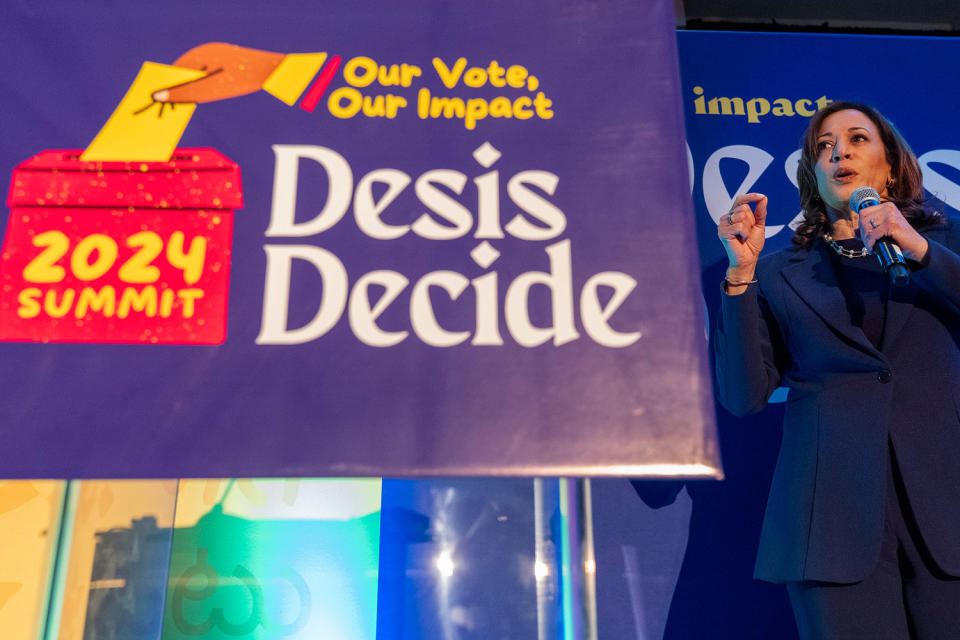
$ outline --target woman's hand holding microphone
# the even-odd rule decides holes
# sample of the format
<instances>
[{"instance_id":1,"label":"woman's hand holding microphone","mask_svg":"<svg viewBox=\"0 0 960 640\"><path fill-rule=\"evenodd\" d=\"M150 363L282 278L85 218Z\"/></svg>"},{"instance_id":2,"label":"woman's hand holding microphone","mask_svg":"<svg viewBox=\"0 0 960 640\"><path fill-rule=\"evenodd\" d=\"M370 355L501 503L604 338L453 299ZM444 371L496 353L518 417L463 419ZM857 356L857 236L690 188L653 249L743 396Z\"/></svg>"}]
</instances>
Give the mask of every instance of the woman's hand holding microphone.
<instances>
[{"instance_id":1,"label":"woman's hand holding microphone","mask_svg":"<svg viewBox=\"0 0 960 640\"><path fill-rule=\"evenodd\" d=\"M883 202L875 206L865 207L860 210L858 223L860 231L860 237L865 246L873 253L876 242L885 238L899 246L905 258L919 262L923 262L929 247L928 241L913 228L893 202Z\"/></svg>"},{"instance_id":2,"label":"woman's hand holding microphone","mask_svg":"<svg viewBox=\"0 0 960 640\"><path fill-rule=\"evenodd\" d=\"M726 274L726 290L729 295L737 295L743 293L749 284L754 282L755 268L765 240L765 223L767 203L767 196L757 193L748 193L737 196L729 213L721 217L718 227L718 235L727 254L729 264ZM755 208L751 208L751 203L755 203Z\"/></svg>"}]
</instances>

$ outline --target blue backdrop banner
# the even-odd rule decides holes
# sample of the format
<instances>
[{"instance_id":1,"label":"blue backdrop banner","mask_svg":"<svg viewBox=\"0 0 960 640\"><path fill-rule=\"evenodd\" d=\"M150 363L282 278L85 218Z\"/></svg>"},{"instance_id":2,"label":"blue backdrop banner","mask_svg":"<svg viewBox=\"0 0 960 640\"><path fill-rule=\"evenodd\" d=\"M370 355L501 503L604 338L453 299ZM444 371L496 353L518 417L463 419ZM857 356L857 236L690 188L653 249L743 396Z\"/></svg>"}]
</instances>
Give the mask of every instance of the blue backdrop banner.
<instances>
[{"instance_id":1,"label":"blue backdrop banner","mask_svg":"<svg viewBox=\"0 0 960 640\"><path fill-rule=\"evenodd\" d=\"M679 31L678 36L690 170L702 259L706 270L725 262L724 252L716 237L716 222L729 208L735 195L757 191L769 196L766 253L788 245L792 234L791 223L799 223L800 208L796 180L800 141L810 116L833 100L864 102L877 108L898 127L920 160L925 186L934 206L951 215L960 211L960 133L954 125L950 108L958 94L956 87L944 81L943 68L960 54L960 45L950 38ZM716 289L716 281L706 288Z\"/></svg>"},{"instance_id":2,"label":"blue backdrop banner","mask_svg":"<svg viewBox=\"0 0 960 640\"><path fill-rule=\"evenodd\" d=\"M716 313L727 260L717 236L717 219L728 211L735 194L759 192L769 196L767 236L764 255L788 246L793 233L789 226L800 212L796 173L801 137L815 111L828 101L847 100L871 103L895 124L919 159L930 204L953 217L960 212L960 134L952 112L959 93L950 72L960 55L960 43L955 38L887 36L682 31L677 34L692 191L702 266L703 289L711 315ZM694 505L683 569L671 605L665 638L729 637L796 638L796 628L785 592L778 586L751 580L763 515L779 446L785 404L772 404L761 414L740 419L720 409L717 416L727 481L721 485L694 483L687 485ZM785 392L773 396L782 402Z\"/></svg>"}]
</instances>

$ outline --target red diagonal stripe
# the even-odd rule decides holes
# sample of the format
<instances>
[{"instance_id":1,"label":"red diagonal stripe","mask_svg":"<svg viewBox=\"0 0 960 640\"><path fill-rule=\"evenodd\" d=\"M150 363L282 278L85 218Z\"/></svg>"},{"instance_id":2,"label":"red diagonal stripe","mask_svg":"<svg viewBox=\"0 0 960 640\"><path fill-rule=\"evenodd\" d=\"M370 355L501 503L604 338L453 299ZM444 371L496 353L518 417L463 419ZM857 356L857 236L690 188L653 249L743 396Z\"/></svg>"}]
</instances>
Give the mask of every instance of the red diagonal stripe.
<instances>
[{"instance_id":1,"label":"red diagonal stripe","mask_svg":"<svg viewBox=\"0 0 960 640\"><path fill-rule=\"evenodd\" d=\"M320 99L332 80L341 63L341 57L337 55L331 57L327 64L323 67L320 73L301 102L300 107L306 111L312 112L318 104Z\"/></svg>"}]
</instances>

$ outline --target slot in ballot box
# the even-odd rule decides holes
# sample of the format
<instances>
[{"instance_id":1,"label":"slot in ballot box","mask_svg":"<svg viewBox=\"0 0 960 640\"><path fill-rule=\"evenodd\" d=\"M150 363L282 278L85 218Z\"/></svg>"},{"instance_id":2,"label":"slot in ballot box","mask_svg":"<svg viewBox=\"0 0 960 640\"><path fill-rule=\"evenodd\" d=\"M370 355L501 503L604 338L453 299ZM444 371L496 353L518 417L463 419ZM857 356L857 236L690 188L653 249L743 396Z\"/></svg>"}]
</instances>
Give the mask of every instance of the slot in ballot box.
<instances>
[{"instance_id":1,"label":"slot in ballot box","mask_svg":"<svg viewBox=\"0 0 960 640\"><path fill-rule=\"evenodd\" d=\"M83 162L80 149L43 151L14 168L8 199L10 214L0 257L0 341L171 344L218 344L225 341L233 215L243 205L239 166L212 148L181 148L166 162Z\"/></svg>"}]
</instances>

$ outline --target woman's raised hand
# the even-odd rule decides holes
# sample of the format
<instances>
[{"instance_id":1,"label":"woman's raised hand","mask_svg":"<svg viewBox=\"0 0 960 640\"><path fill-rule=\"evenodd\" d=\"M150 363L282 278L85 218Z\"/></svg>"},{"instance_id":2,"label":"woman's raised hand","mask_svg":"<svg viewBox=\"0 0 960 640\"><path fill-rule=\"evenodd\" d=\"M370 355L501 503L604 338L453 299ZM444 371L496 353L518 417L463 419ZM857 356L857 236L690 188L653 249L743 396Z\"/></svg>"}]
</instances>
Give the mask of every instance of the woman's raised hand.
<instances>
[{"instance_id":1,"label":"woman's raised hand","mask_svg":"<svg viewBox=\"0 0 960 640\"><path fill-rule=\"evenodd\" d=\"M736 197L729 213L722 216L718 226L718 235L725 249L729 262L727 273L727 283L747 282L753 279L755 266L765 241L765 223L767 203L767 196L757 193L747 193ZM750 207L755 203L755 208Z\"/></svg>"},{"instance_id":2,"label":"woman's raised hand","mask_svg":"<svg viewBox=\"0 0 960 640\"><path fill-rule=\"evenodd\" d=\"M872 252L877 241L885 237L890 239L899 246L906 258L919 262L924 260L929 246L928 241L915 230L905 218L893 202L884 202L878 205L861 209L859 216L860 236L865 246Z\"/></svg>"}]
</instances>

